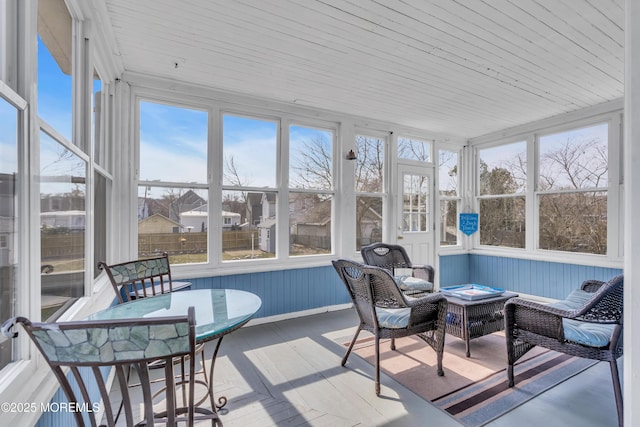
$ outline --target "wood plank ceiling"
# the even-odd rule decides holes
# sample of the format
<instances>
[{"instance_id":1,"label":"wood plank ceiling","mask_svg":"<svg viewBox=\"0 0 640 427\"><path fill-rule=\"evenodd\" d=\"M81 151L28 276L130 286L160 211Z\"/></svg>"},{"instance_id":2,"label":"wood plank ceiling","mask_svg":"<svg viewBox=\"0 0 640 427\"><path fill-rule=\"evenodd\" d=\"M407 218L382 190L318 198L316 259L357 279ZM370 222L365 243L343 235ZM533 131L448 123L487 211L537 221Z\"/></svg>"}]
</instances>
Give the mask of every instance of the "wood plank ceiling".
<instances>
[{"instance_id":1,"label":"wood plank ceiling","mask_svg":"<svg viewBox=\"0 0 640 427\"><path fill-rule=\"evenodd\" d=\"M624 0L181 0L104 0L119 58L126 71L155 75L214 88L400 124L465 138L475 137L533 121L622 98L624 62Z\"/></svg>"}]
</instances>

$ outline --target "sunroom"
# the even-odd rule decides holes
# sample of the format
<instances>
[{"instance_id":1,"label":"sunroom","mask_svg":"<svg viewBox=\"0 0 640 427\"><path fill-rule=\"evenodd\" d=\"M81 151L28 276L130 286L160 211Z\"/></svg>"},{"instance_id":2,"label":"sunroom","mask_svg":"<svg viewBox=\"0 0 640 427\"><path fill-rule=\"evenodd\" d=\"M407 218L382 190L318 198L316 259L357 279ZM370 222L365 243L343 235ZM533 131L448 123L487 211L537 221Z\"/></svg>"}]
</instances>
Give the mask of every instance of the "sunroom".
<instances>
[{"instance_id":1,"label":"sunroom","mask_svg":"<svg viewBox=\"0 0 640 427\"><path fill-rule=\"evenodd\" d=\"M377 241L402 244L416 263L434 265L436 288L469 283L489 284L541 301L560 300L587 279L608 280L623 272L626 280L623 374L626 425L640 424L634 403L640 400L640 382L635 381L635 294L633 282L638 267L640 230L634 221L640 183L637 140L640 136L640 28L640 5L630 0L559 2L552 1L420 2L247 0L240 2L121 0L0 0L0 104L2 109L0 239L0 321L19 315L38 321L80 320L115 303L115 295L98 262L114 263L168 253L174 279L191 281L195 289L236 289L258 294L263 304L249 325L265 327L272 323L349 310L351 300L330 262L337 257L361 261L360 248ZM39 403L65 399L44 361L26 337L10 340L0 336L0 402ZM1 425L64 425L66 414L0 410Z\"/></svg>"}]
</instances>

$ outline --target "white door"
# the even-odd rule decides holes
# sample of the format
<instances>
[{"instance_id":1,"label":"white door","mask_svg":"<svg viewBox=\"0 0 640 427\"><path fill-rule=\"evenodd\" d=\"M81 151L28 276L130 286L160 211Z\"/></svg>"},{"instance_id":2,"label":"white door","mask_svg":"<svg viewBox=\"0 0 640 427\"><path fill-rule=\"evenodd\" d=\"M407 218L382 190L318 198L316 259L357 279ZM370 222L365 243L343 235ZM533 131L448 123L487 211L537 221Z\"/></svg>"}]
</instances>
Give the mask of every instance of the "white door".
<instances>
[{"instance_id":1,"label":"white door","mask_svg":"<svg viewBox=\"0 0 640 427\"><path fill-rule=\"evenodd\" d=\"M413 264L427 264L435 267L435 210L434 173L432 168L428 168L405 165L399 165L398 174L398 206L397 243L405 248Z\"/></svg>"}]
</instances>

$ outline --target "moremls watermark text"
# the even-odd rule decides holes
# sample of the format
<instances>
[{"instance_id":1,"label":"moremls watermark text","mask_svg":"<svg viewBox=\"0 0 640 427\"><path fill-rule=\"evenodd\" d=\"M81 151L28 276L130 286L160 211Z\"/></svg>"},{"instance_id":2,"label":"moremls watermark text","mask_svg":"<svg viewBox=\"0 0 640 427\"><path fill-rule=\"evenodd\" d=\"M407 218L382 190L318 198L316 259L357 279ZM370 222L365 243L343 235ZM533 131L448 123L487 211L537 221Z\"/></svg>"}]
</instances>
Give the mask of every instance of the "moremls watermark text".
<instances>
[{"instance_id":1,"label":"moremls watermark text","mask_svg":"<svg viewBox=\"0 0 640 427\"><path fill-rule=\"evenodd\" d=\"M25 402L2 402L0 405L0 413L29 413L38 412L42 413L46 412L61 413L73 413L77 412L90 413L100 412L100 403L94 403L90 404L86 403L66 402L49 402L45 403Z\"/></svg>"}]
</instances>

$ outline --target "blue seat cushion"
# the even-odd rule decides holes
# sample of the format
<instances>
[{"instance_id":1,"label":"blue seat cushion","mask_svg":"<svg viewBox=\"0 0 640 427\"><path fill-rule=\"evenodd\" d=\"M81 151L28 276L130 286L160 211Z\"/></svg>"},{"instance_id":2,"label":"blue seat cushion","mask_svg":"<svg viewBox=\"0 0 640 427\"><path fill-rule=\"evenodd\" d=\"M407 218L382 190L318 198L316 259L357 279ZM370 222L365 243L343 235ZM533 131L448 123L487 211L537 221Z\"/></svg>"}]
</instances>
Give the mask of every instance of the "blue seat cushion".
<instances>
[{"instance_id":1,"label":"blue seat cushion","mask_svg":"<svg viewBox=\"0 0 640 427\"><path fill-rule=\"evenodd\" d=\"M409 308L399 308L395 309L376 307L376 314L378 318L379 325L384 328L393 329L402 329L408 326L411 309Z\"/></svg>"},{"instance_id":2,"label":"blue seat cushion","mask_svg":"<svg viewBox=\"0 0 640 427\"><path fill-rule=\"evenodd\" d=\"M584 306L587 302L587 301L595 294L578 289L573 291L563 300L549 304L549 306L559 309L569 311L578 309Z\"/></svg>"},{"instance_id":3,"label":"blue seat cushion","mask_svg":"<svg viewBox=\"0 0 640 427\"><path fill-rule=\"evenodd\" d=\"M406 291L429 291L433 290L433 283L427 281L423 279L417 278L410 276L396 276L394 278L397 284L401 290Z\"/></svg>"},{"instance_id":4,"label":"blue seat cushion","mask_svg":"<svg viewBox=\"0 0 640 427\"><path fill-rule=\"evenodd\" d=\"M563 326L565 339L586 346L597 348L608 347L615 325L609 324L599 324L580 321L572 319L563 319Z\"/></svg>"}]
</instances>

